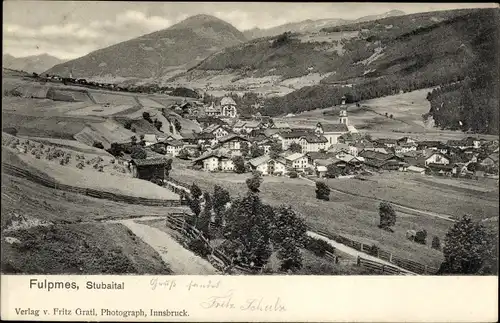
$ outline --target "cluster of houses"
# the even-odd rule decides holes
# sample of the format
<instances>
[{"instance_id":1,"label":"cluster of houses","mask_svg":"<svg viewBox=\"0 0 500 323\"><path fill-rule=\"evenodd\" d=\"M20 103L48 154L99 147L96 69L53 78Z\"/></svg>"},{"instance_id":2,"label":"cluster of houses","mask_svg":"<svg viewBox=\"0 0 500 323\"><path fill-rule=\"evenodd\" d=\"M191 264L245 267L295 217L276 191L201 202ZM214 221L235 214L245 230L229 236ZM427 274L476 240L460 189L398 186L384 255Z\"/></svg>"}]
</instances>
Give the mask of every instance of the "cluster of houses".
<instances>
[{"instance_id":1,"label":"cluster of houses","mask_svg":"<svg viewBox=\"0 0 500 323\"><path fill-rule=\"evenodd\" d=\"M469 137L459 141L451 140L444 143L439 141L420 141L407 137L396 139L372 139L368 136L360 134L349 122L344 100L341 107L337 123L317 123L312 127L294 127L285 122L276 120L265 116L257 116L248 120L238 118L238 112L235 101L226 96L216 109L213 105L206 107L190 104L188 109L205 109L205 113L196 118L203 131L182 134L182 138L169 137L159 141L154 138L145 138L146 146L159 153L192 160L192 167L201 171L220 172L235 172L235 157L240 156L247 170L256 170L265 175L286 175L293 171L322 177L336 175L353 175L367 171L389 170L452 176L465 176L483 173L498 174L498 141L487 141ZM257 147L258 153L250 151L250 147Z\"/></svg>"}]
</instances>

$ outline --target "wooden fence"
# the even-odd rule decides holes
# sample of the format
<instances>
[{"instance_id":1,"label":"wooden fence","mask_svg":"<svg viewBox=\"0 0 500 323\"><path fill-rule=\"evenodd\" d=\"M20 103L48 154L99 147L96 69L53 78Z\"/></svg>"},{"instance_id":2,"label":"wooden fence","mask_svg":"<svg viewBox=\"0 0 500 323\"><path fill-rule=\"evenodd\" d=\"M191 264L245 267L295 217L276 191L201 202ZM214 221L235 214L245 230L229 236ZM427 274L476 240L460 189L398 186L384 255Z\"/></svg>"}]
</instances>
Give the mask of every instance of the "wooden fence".
<instances>
[{"instance_id":1,"label":"wooden fence","mask_svg":"<svg viewBox=\"0 0 500 323\"><path fill-rule=\"evenodd\" d=\"M397 267L384 264L374 261L369 260L358 256L357 261L357 265L368 269L373 272L374 272L385 275L417 275L412 273L404 271Z\"/></svg>"},{"instance_id":2,"label":"wooden fence","mask_svg":"<svg viewBox=\"0 0 500 323\"><path fill-rule=\"evenodd\" d=\"M211 252L207 259L213 264L215 268L225 273L239 273L254 274L262 272L263 268L241 264L237 265L234 265L232 259L223 253L223 251L211 246L210 241L197 229L186 222L187 213L180 213L177 215L168 215L166 219L166 225L172 229L182 234L182 235L190 240L200 239Z\"/></svg>"},{"instance_id":3,"label":"wooden fence","mask_svg":"<svg viewBox=\"0 0 500 323\"><path fill-rule=\"evenodd\" d=\"M73 186L59 183L54 180L45 178L34 174L24 169L8 164L2 163L2 172L18 177L24 178L44 186L51 188L84 195L96 198L109 200L131 204L137 204L151 206L160 206L171 207L180 206L181 202L179 199L171 200L151 199L118 194L92 189Z\"/></svg>"},{"instance_id":4,"label":"wooden fence","mask_svg":"<svg viewBox=\"0 0 500 323\"><path fill-rule=\"evenodd\" d=\"M417 262L402 258L396 256L391 253L379 248L375 248L371 245L361 243L350 239L340 235L330 233L324 230L312 230L312 228L308 226L309 230L330 239L359 251L363 252L378 258L394 264L404 269L420 275L426 275L424 274L432 275L436 273L438 269L436 268L421 264Z\"/></svg>"}]
</instances>

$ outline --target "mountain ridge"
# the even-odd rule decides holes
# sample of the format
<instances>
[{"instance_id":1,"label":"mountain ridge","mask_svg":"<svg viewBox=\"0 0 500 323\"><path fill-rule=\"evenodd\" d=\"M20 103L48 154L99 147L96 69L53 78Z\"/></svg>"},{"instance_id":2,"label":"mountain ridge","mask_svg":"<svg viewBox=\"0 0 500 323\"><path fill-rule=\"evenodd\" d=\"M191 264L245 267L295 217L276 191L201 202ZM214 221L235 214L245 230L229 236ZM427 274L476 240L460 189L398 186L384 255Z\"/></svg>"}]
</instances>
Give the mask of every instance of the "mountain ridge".
<instances>
[{"instance_id":1,"label":"mountain ridge","mask_svg":"<svg viewBox=\"0 0 500 323\"><path fill-rule=\"evenodd\" d=\"M76 77L80 78L111 75L112 76L145 78L160 77L174 70L185 70L212 54L224 48L247 41L245 36L232 25L218 18L207 15L197 15L188 18L168 28L147 34L100 49L94 51L82 57L57 65L46 71L46 73L67 76L71 73Z\"/></svg>"},{"instance_id":2,"label":"mountain ridge","mask_svg":"<svg viewBox=\"0 0 500 323\"><path fill-rule=\"evenodd\" d=\"M45 53L38 55L33 55L22 57L16 57L12 55L8 54L4 54L2 58L2 63L3 67L15 70L23 71L31 73L41 73L55 65L59 64L64 62L64 60Z\"/></svg>"}]
</instances>

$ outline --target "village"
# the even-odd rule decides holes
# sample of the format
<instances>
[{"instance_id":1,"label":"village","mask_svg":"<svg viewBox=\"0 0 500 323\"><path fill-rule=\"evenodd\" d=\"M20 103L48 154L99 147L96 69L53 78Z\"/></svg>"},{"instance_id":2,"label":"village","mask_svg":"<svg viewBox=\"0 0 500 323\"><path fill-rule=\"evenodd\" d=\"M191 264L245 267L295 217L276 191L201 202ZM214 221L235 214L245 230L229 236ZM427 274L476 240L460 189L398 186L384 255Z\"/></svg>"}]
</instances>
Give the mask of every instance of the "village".
<instances>
[{"instance_id":1,"label":"village","mask_svg":"<svg viewBox=\"0 0 500 323\"><path fill-rule=\"evenodd\" d=\"M172 106L171 109L186 117L197 121L202 127L202 131L166 137L150 134L141 135L141 143L147 153L142 157L155 159L161 169L164 162L160 155L164 155L190 161L192 169L208 172L229 172L242 173L255 171L264 176L278 176L320 178L345 178L376 172L391 171L406 172L438 176L471 178L486 177L498 178L498 140L489 141L469 136L462 140L434 141L419 141L407 136L397 139L382 138L372 139L369 133L361 133L349 122L348 107L344 97L338 113L338 123L321 123L308 127L294 127L285 121L258 115L251 118L240 118L236 104L231 97L223 97L220 106L204 105L200 102L185 102ZM151 175L145 175L144 179L151 179ZM129 162L138 163L129 158Z\"/></svg>"}]
</instances>

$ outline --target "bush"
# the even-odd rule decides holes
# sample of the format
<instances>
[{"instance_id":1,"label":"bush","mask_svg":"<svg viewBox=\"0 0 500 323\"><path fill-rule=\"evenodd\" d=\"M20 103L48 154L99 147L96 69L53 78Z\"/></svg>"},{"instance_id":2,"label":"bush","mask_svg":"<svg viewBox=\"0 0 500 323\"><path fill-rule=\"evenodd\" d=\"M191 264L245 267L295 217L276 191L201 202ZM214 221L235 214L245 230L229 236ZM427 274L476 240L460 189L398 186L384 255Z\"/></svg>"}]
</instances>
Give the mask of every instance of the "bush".
<instances>
[{"instance_id":1,"label":"bush","mask_svg":"<svg viewBox=\"0 0 500 323\"><path fill-rule=\"evenodd\" d=\"M439 237L435 236L434 236L432 240L431 247L432 249L441 250L441 245Z\"/></svg>"},{"instance_id":2,"label":"bush","mask_svg":"<svg viewBox=\"0 0 500 323\"><path fill-rule=\"evenodd\" d=\"M200 239L193 239L195 240L191 240L188 244L188 248L196 254L204 258L211 254L211 251L205 243Z\"/></svg>"},{"instance_id":3,"label":"bush","mask_svg":"<svg viewBox=\"0 0 500 323\"><path fill-rule=\"evenodd\" d=\"M425 229L423 230L417 231L415 237L414 241L420 244L421 244L425 245L426 243L427 233Z\"/></svg>"},{"instance_id":4,"label":"bush","mask_svg":"<svg viewBox=\"0 0 500 323\"><path fill-rule=\"evenodd\" d=\"M396 214L391 204L387 202L381 202L379 206L379 211L380 221L379 228L381 228L387 231L391 232L393 231L390 227L394 226L396 222Z\"/></svg>"},{"instance_id":5,"label":"bush","mask_svg":"<svg viewBox=\"0 0 500 323\"><path fill-rule=\"evenodd\" d=\"M104 149L104 144L103 146L102 142L94 142L93 145L93 147L101 149Z\"/></svg>"},{"instance_id":6,"label":"bush","mask_svg":"<svg viewBox=\"0 0 500 323\"><path fill-rule=\"evenodd\" d=\"M239 173L244 173L246 170L244 160L242 156L236 156L233 158L234 168L234 172Z\"/></svg>"},{"instance_id":7,"label":"bush","mask_svg":"<svg viewBox=\"0 0 500 323\"><path fill-rule=\"evenodd\" d=\"M144 117L142 118L150 123L153 123L153 119L152 121L150 114L147 112L143 112L142 116Z\"/></svg>"},{"instance_id":8,"label":"bush","mask_svg":"<svg viewBox=\"0 0 500 323\"><path fill-rule=\"evenodd\" d=\"M292 178L297 178L298 176L298 175L296 171L293 171L289 172L289 177Z\"/></svg>"},{"instance_id":9,"label":"bush","mask_svg":"<svg viewBox=\"0 0 500 323\"><path fill-rule=\"evenodd\" d=\"M305 247L306 249L311 251L316 255L320 257L326 256L325 255L326 251L333 253L335 252L335 248L329 244L325 241L320 239L316 239L308 236L305 241Z\"/></svg>"},{"instance_id":10,"label":"bush","mask_svg":"<svg viewBox=\"0 0 500 323\"><path fill-rule=\"evenodd\" d=\"M330 189L324 182L316 182L316 198L322 200L329 201Z\"/></svg>"},{"instance_id":11,"label":"bush","mask_svg":"<svg viewBox=\"0 0 500 323\"><path fill-rule=\"evenodd\" d=\"M127 128L129 131L132 127L132 123L131 121L127 121L124 126L126 130Z\"/></svg>"}]
</instances>

